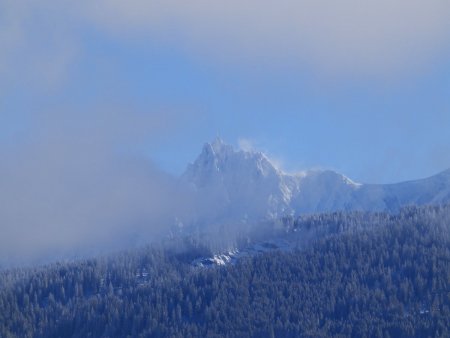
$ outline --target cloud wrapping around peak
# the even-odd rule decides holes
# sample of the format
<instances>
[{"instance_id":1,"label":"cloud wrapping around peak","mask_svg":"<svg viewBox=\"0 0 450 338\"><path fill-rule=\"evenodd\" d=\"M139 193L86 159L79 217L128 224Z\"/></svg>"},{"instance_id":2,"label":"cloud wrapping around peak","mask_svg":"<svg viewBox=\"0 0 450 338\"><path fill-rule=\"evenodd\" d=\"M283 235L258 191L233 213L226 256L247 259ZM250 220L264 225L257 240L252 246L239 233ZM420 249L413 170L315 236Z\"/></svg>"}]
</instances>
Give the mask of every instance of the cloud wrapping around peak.
<instances>
[{"instance_id":1,"label":"cloud wrapping around peak","mask_svg":"<svg viewBox=\"0 0 450 338\"><path fill-rule=\"evenodd\" d=\"M132 113L135 98L145 97L145 110L168 97L170 104L183 105L171 89L175 80L187 81L183 89L197 86L205 102L216 100L199 85L191 82L192 74L174 74L166 80L169 94L156 91L164 73L152 79L155 84L148 87L136 80L142 78L119 74L133 71L140 74L145 62L128 67L115 58L114 52L138 45L135 55L143 52L148 43L153 48L169 49L177 54L177 61L169 60L162 67L175 67L180 58L196 57L202 64L233 65L233 75L244 69L243 77L253 77L244 71L256 66L257 70L282 67L306 69L314 75L328 77L400 78L405 74L419 73L450 53L450 2L446 0L383 0L373 1L345 0L215 1L199 0L129 1L109 0L65 2L54 0L30 1L0 0L0 86L1 116L4 120L0 146L0 259L10 255L39 255L44 250L68 248L80 245L110 245L112 237L121 237L124 230L139 233L147 231L148 238L165 226L173 205L189 207L189 199L174 191L172 180L145 160L125 156L144 144L147 148L155 139L173 136L175 123L182 127L197 120L185 106L174 112L151 112L141 115ZM7 115L25 115L17 120L18 129L33 129L23 137L16 137ZM401 118L396 134L405 129L403 123L409 113L396 112ZM241 149L253 149L255 145L244 138L240 143ZM62 112L46 114L41 111L59 106ZM112 107L101 107L107 100ZM233 109L239 105L233 101L230 105ZM442 115L447 118L445 105ZM291 72L300 76L303 72Z\"/></svg>"}]
</instances>

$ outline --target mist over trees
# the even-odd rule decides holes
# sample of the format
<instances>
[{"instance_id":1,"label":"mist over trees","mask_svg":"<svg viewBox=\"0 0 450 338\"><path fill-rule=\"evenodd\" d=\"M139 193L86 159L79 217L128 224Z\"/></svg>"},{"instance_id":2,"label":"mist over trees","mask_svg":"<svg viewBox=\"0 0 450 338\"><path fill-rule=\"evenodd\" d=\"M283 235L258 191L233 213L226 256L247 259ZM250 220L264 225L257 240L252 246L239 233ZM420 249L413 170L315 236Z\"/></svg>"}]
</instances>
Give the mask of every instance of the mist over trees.
<instances>
[{"instance_id":1,"label":"mist over trees","mask_svg":"<svg viewBox=\"0 0 450 338\"><path fill-rule=\"evenodd\" d=\"M99 258L68 263L59 263L35 268L6 270L0 273L0 337L7 337L320 337L445 337L449 335L450 319L450 205L436 207L406 208L396 215L381 213L339 213L315 215L296 219L286 218L282 223L289 235L309 234L308 239L292 252L271 252L241 259L234 265L204 269L196 268L189 264L191 259L206 252L201 248L182 253L150 247Z\"/></svg>"}]
</instances>

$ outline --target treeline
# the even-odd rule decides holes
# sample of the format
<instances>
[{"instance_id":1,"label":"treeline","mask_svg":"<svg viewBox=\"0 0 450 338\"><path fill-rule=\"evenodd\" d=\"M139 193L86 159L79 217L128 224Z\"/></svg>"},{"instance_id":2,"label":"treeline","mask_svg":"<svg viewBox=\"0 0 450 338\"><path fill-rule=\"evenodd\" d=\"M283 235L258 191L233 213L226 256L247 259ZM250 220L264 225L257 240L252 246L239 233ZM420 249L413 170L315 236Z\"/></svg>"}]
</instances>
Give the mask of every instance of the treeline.
<instances>
[{"instance_id":1,"label":"treeline","mask_svg":"<svg viewBox=\"0 0 450 338\"><path fill-rule=\"evenodd\" d=\"M302 245L303 249L285 253L273 252L241 260L235 265L210 269L193 268L182 254L149 248L117 255L72 263L62 263L31 269L18 269L5 271L0 274L0 337L329 337L450 337L450 206L403 209L399 214L339 213L309 216L296 219L285 219L283 223L292 234L314 234L309 245ZM186 253L190 259L193 253Z\"/></svg>"}]
</instances>

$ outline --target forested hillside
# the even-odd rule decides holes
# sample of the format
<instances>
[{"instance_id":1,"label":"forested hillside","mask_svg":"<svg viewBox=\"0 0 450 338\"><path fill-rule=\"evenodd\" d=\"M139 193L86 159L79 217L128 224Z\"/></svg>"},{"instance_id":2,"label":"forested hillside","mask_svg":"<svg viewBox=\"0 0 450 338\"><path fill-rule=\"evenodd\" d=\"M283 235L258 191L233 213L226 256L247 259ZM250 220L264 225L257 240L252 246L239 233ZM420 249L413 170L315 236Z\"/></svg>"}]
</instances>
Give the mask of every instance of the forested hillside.
<instances>
[{"instance_id":1,"label":"forested hillside","mask_svg":"<svg viewBox=\"0 0 450 338\"><path fill-rule=\"evenodd\" d=\"M9 270L0 273L0 337L11 337L241 337L450 337L450 206L403 209L398 215L357 213L317 215L285 222L292 234L306 228L316 233L297 250L290 252L272 252L241 259L234 265L204 269L191 266L185 255L152 248L78 262L53 264L45 267Z\"/></svg>"}]
</instances>

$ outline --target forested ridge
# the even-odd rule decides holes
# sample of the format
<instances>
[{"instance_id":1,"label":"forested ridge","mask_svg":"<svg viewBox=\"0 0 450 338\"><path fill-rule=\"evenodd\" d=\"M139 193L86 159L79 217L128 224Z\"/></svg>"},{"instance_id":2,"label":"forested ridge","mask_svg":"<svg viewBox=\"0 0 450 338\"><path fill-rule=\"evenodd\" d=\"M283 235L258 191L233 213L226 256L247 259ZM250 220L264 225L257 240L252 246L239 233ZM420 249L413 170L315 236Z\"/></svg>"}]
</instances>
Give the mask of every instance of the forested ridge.
<instances>
[{"instance_id":1,"label":"forested ridge","mask_svg":"<svg viewBox=\"0 0 450 338\"><path fill-rule=\"evenodd\" d=\"M189 264L190 253L183 255L166 250L150 248L121 253L112 256L67 263L59 263L34 268L10 269L0 273L0 337L259 337L450 337L450 206L404 208L399 214L337 213L310 216L284 222L291 233L315 233L299 249L291 252L272 252L241 259L237 264L209 269L198 269Z\"/></svg>"}]
</instances>

